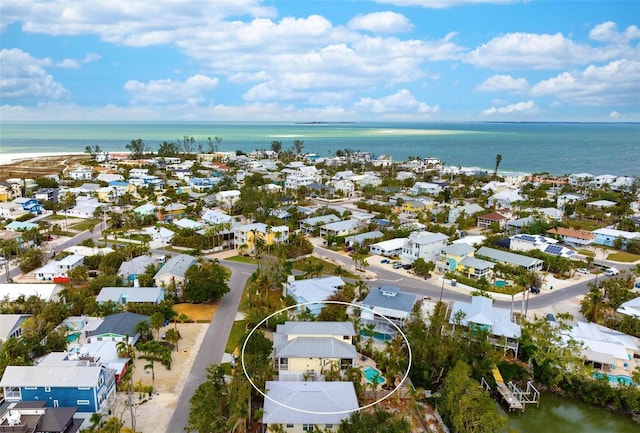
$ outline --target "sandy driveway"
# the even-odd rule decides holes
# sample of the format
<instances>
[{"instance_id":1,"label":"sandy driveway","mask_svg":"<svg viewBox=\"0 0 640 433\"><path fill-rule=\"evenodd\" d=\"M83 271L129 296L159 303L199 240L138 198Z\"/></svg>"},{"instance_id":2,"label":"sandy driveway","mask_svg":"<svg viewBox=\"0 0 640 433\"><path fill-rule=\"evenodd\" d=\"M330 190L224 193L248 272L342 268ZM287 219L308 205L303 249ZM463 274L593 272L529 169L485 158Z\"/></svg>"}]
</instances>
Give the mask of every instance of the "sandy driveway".
<instances>
[{"instance_id":1,"label":"sandy driveway","mask_svg":"<svg viewBox=\"0 0 640 433\"><path fill-rule=\"evenodd\" d=\"M155 383L157 394L150 399L135 407L136 431L142 433L156 433L165 431L177 402L196 355L198 352L209 323L186 323L176 325L182 337L179 343L179 351L173 353L172 369L168 370L159 363L155 363ZM143 359L135 359L134 383L141 380L143 385L151 385L151 370L144 370L144 366L149 362ZM124 404L126 400L126 393L118 393L116 408L113 415L118 416L124 411L123 419L127 427L131 425L130 413ZM170 324L167 328L163 328L161 332L174 325ZM133 396L136 400L138 395Z\"/></svg>"}]
</instances>

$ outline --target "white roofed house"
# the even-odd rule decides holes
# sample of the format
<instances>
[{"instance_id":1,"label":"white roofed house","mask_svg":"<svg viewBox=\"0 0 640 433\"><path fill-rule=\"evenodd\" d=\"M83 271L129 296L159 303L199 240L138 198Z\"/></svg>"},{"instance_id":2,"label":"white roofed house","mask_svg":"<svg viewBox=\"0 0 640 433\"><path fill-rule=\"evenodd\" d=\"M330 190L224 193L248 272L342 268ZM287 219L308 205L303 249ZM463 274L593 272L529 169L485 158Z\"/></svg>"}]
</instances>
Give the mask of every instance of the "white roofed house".
<instances>
[{"instance_id":1,"label":"white roofed house","mask_svg":"<svg viewBox=\"0 0 640 433\"><path fill-rule=\"evenodd\" d=\"M312 315L317 316L321 311L325 304L321 302L326 300L346 284L340 277L334 276L323 277L298 280L290 280L283 284L284 288L283 292L283 296L291 295L298 304L313 302L319 302L316 304L306 305L305 307Z\"/></svg>"},{"instance_id":2,"label":"white roofed house","mask_svg":"<svg viewBox=\"0 0 640 433\"><path fill-rule=\"evenodd\" d=\"M505 354L509 351L513 351L512 355L517 358L519 345L518 340L521 335L521 329L519 325L513 321L509 310L497 308L493 306L493 300L489 298L481 296L472 296L471 303L465 302L455 302L452 307L449 322L453 327L458 326L462 326L470 329L472 336L477 332L487 332L488 339L494 346L503 348Z\"/></svg>"},{"instance_id":3,"label":"white roofed house","mask_svg":"<svg viewBox=\"0 0 640 433\"><path fill-rule=\"evenodd\" d=\"M514 202L520 202L525 199L516 191L510 190L506 190L497 193L493 195L489 198L487 202L489 206L498 209L509 208L513 207Z\"/></svg>"},{"instance_id":4,"label":"white roofed house","mask_svg":"<svg viewBox=\"0 0 640 433\"><path fill-rule=\"evenodd\" d=\"M447 236L441 233L433 233L425 231L417 231L411 233L405 243L400 258L404 264L412 264L417 258L422 258L427 262L431 261L436 263L438 255L443 247L447 244L448 240Z\"/></svg>"},{"instance_id":5,"label":"white roofed house","mask_svg":"<svg viewBox=\"0 0 640 433\"><path fill-rule=\"evenodd\" d=\"M428 194L437 195L444 189L442 184L438 183L426 182L416 182L411 189L411 193L414 195L424 194Z\"/></svg>"},{"instance_id":6,"label":"white roofed house","mask_svg":"<svg viewBox=\"0 0 640 433\"><path fill-rule=\"evenodd\" d=\"M396 238L388 240L374 243L369 246L369 251L373 254L375 254L387 257L391 257L400 256L403 248L406 242L406 238Z\"/></svg>"},{"instance_id":7,"label":"white roofed house","mask_svg":"<svg viewBox=\"0 0 640 433\"><path fill-rule=\"evenodd\" d=\"M207 209L204 213L201 218L205 223L214 225L219 224L233 223L233 217L221 211L212 209Z\"/></svg>"},{"instance_id":8,"label":"white roofed house","mask_svg":"<svg viewBox=\"0 0 640 433\"><path fill-rule=\"evenodd\" d=\"M215 196L218 203L225 208L231 209L235 203L237 203L240 199L240 190L228 190L224 191L217 192Z\"/></svg>"},{"instance_id":9,"label":"white roofed house","mask_svg":"<svg viewBox=\"0 0 640 433\"><path fill-rule=\"evenodd\" d=\"M416 295L401 292L398 287L390 285L383 285L383 286L371 289L365 299L359 303L364 307L361 311L360 317L363 328L367 329L367 325L373 325L373 329L374 335L381 334L383 338L395 336L398 332L397 328L388 322L390 321L401 328L408 319L417 299Z\"/></svg>"},{"instance_id":10,"label":"white roofed house","mask_svg":"<svg viewBox=\"0 0 640 433\"><path fill-rule=\"evenodd\" d=\"M64 282L68 282L68 272L73 269L83 264L84 260L84 256L73 254L57 261L51 261L44 266L34 271L36 278L43 281Z\"/></svg>"},{"instance_id":11,"label":"white roofed house","mask_svg":"<svg viewBox=\"0 0 640 433\"><path fill-rule=\"evenodd\" d=\"M320 236L324 237L331 236L344 236L353 234L357 232L363 225L362 221L354 218L346 220L333 222L320 226Z\"/></svg>"},{"instance_id":12,"label":"white roofed house","mask_svg":"<svg viewBox=\"0 0 640 433\"><path fill-rule=\"evenodd\" d=\"M155 286L167 288L174 284L178 294L180 294L186 282L186 272L190 267L196 263L196 258L184 254L180 254L166 260L166 262L154 276Z\"/></svg>"},{"instance_id":13,"label":"white roofed house","mask_svg":"<svg viewBox=\"0 0 640 433\"><path fill-rule=\"evenodd\" d=\"M101 305L106 302L111 301L121 305L125 305L131 303L154 304L159 305L164 299L165 289L158 287L103 287L100 291L95 300Z\"/></svg>"},{"instance_id":14,"label":"white roofed house","mask_svg":"<svg viewBox=\"0 0 640 433\"><path fill-rule=\"evenodd\" d=\"M287 322L277 326L276 331L273 335L274 359L275 367L281 381L321 380L325 371L338 366L343 371L356 366L358 355L355 347L352 343L352 339L356 335L353 324L349 322Z\"/></svg>"}]
</instances>

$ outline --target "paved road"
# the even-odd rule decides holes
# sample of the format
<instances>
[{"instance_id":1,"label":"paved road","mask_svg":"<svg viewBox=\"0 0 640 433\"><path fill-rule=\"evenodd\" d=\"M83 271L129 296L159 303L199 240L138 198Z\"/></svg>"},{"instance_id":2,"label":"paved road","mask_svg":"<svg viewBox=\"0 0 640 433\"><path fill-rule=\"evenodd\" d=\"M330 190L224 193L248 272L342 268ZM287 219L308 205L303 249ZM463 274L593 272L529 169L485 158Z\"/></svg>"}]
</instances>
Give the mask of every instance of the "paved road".
<instances>
[{"instance_id":1,"label":"paved road","mask_svg":"<svg viewBox=\"0 0 640 433\"><path fill-rule=\"evenodd\" d=\"M231 291L221 300L216 313L205 335L195 359L190 373L185 384L170 422L166 429L166 433L176 433L183 432L188 421L190 405L189 400L199 385L206 381L206 368L213 363L217 364L221 362L227 340L239 306L244 287L248 278L255 268L255 265L245 264L224 260L220 263L232 270L232 274L229 284Z\"/></svg>"}]
</instances>

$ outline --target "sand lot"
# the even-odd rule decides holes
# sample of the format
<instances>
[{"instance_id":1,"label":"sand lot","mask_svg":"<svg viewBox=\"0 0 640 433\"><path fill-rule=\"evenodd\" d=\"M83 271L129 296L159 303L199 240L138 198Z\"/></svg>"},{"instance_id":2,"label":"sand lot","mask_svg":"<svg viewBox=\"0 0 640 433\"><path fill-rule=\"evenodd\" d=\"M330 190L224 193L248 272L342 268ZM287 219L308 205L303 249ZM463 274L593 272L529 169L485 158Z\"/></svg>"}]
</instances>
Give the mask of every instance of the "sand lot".
<instances>
[{"instance_id":1,"label":"sand lot","mask_svg":"<svg viewBox=\"0 0 640 433\"><path fill-rule=\"evenodd\" d=\"M135 407L134 411L136 418L136 432L145 433L160 433L164 432L172 416L185 382L189 374L196 355L202 342L209 323L187 323L176 325L182 337L178 345L179 351L172 354L173 360L171 370L167 369L159 363L155 363L155 383L157 394ZM135 359L134 384L141 379L143 385L151 385L151 370L144 370L144 366L149 362L143 359ZM123 393L118 393L117 401L114 415L119 416L124 410L123 419L126 427L131 425L130 412L125 405L127 394ZM161 332L173 326L171 323L168 327L163 328ZM134 394L134 401L138 399L138 394Z\"/></svg>"}]
</instances>

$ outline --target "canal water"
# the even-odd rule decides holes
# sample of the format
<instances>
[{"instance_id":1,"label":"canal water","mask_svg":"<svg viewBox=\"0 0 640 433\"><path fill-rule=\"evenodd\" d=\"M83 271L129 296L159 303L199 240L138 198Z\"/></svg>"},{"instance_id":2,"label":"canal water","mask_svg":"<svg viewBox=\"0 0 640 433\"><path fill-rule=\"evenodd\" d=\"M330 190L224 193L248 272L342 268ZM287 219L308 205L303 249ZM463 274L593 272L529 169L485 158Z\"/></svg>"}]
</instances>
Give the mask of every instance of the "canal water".
<instances>
[{"instance_id":1,"label":"canal water","mask_svg":"<svg viewBox=\"0 0 640 433\"><path fill-rule=\"evenodd\" d=\"M613 413L599 407L593 407L579 401L562 397L554 394L544 393L540 399L540 406L529 405L523 413L507 413L502 405L501 409L510 419L509 428L516 429L520 433L538 433L542 432L567 433L640 433L640 424L636 424L630 416Z\"/></svg>"}]
</instances>

